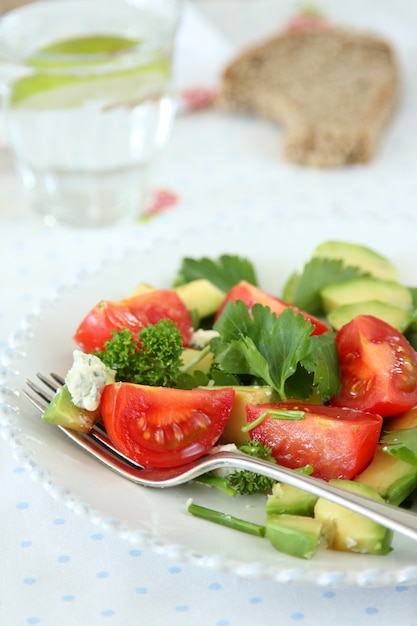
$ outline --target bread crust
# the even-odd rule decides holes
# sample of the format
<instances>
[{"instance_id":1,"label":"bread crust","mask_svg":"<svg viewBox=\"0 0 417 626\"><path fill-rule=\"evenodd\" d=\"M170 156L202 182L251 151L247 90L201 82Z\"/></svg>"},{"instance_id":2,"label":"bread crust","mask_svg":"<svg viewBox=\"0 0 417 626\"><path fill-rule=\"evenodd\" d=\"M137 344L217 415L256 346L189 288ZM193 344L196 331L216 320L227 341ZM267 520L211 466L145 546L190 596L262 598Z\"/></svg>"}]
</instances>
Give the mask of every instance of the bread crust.
<instances>
[{"instance_id":1,"label":"bread crust","mask_svg":"<svg viewBox=\"0 0 417 626\"><path fill-rule=\"evenodd\" d=\"M351 163L365 163L372 159L385 128L397 105L399 84L399 72L392 48L385 40L374 36L334 28L320 31L293 31L284 33L247 50L230 63L224 72L217 105L224 110L250 113L284 125L284 158L294 163L318 167L336 167Z\"/></svg>"}]
</instances>

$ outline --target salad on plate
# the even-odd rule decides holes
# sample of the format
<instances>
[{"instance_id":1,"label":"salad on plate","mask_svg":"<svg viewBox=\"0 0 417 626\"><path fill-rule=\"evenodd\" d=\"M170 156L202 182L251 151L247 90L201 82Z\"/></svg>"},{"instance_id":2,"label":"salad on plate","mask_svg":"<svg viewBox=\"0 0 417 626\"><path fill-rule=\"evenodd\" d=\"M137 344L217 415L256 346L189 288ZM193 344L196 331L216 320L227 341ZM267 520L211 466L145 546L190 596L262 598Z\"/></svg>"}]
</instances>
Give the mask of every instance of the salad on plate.
<instances>
[{"instance_id":1,"label":"salad on plate","mask_svg":"<svg viewBox=\"0 0 417 626\"><path fill-rule=\"evenodd\" d=\"M249 259L225 254L216 259L184 258L169 290L141 283L121 301L101 301L87 313L74 331L74 361L65 381L42 416L45 420L85 432L100 420L117 449L144 467L177 467L223 446L242 451L396 505L405 506L417 485L417 291L401 283L392 262L366 246L338 241L327 241L317 247L310 259L288 277L281 297L267 293L258 283L256 270ZM298 557L312 559L320 542L337 551L384 555L391 551L392 532L375 522L295 488L249 472L231 470L204 475L199 481L224 493L224 512L188 502L189 513L267 538L277 550ZM265 523L260 525L227 514L227 497L260 494L265 498Z\"/></svg>"}]
</instances>

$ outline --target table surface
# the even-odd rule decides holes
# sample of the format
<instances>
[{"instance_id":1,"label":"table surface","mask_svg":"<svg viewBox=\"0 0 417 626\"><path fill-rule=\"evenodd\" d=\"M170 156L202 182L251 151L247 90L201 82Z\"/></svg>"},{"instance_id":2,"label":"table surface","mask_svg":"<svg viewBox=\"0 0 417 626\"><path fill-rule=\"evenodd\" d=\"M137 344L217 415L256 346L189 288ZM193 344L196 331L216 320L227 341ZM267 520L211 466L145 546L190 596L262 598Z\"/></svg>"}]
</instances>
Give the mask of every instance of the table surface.
<instances>
[{"instance_id":1,"label":"table surface","mask_svg":"<svg viewBox=\"0 0 417 626\"><path fill-rule=\"evenodd\" d=\"M44 626L71 626L78 623L123 625L140 624L164 625L245 626L261 622L264 626L300 624L325 626L337 624L417 626L417 586L402 584L386 588L329 588L281 584L271 581L254 580L178 562L148 549L137 549L110 531L106 532L53 498L31 476L31 471L16 457L5 436L0 442L0 555L0 624L7 626L39 625ZM31 314L39 302L54 296L60 288L110 255L131 245L146 234L151 238L161 230L172 229L180 233L186 224L203 222L212 202L216 202L216 184L208 185L206 176L218 177L222 189L227 182L214 167L209 145L206 160L197 144L199 121L184 112L179 118L170 145L155 165L153 185L181 192L179 205L150 220L96 231L73 230L59 227L48 229L25 205L7 148L0 152L0 212L1 254L0 348L5 356L22 319ZM273 30L277 0L241 0L237 2L222 0L201 0L195 3L198 9L186 8L187 18L180 34L179 55L176 79L179 86L215 85L221 68L236 48ZM277 137L270 138L270 128L260 122L249 129L249 140L255 142L260 137L275 162ZM397 2L392 24L394 29L406 10L415 10L404 2ZM345 14L360 22L359 4L353 2ZM211 50L190 64L190 53L198 47ZM193 148L199 150L199 163L186 157ZM214 118L202 112L200 119L211 125ZM240 127L238 121L232 131L238 134ZM386 0L378 6L391 7ZM376 10L375 21L382 15Z\"/></svg>"}]
</instances>

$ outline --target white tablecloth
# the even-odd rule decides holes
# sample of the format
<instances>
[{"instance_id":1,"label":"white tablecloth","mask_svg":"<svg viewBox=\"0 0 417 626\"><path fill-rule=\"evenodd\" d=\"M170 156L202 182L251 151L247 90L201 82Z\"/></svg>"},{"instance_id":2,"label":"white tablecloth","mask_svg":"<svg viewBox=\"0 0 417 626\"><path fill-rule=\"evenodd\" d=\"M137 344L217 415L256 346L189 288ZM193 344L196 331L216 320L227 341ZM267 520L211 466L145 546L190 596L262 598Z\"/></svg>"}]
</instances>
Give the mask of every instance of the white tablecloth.
<instances>
[{"instance_id":1,"label":"white tablecloth","mask_svg":"<svg viewBox=\"0 0 417 626\"><path fill-rule=\"evenodd\" d=\"M337 624L363 626L417 626L417 587L400 584L387 588L329 588L280 584L270 581L254 580L178 562L147 549L136 549L109 530L104 531L51 497L31 476L6 441L0 440L0 625L5 626L71 626L78 624L125 626L138 625L224 626L275 625L333 626ZM236 120L223 129L239 139L244 124L243 154L247 146L263 145L264 188L255 199L248 196L248 189L233 185L233 172L216 168L216 147L210 142L211 130L216 138L226 122L208 112L179 117L170 145L155 165L153 184L179 193L180 205L150 220L98 231L85 231L60 228L48 229L26 208L7 151L0 152L0 345L6 363L9 343L23 318L31 314L39 302L55 296L60 285L70 283L82 272L93 268L107 256L130 245L144 236L152 237L160 229L182 229L186 224L204 222L213 210L228 206L238 210L270 208L275 194L269 174L278 157L277 137L266 124ZM206 15L216 20L220 31L188 8L180 35L177 81L182 86L215 84L219 70L230 56L236 44L250 39L254 29L263 34L273 27L274 3L244 0L239 3L207 1L200 4ZM375 21L394 29L405 29L402 35L407 44L410 33L404 26L404 3L400 4L388 26L384 13L375 12ZM414 134L404 148L403 168L412 168L416 163ZM393 202L394 190L387 185L380 202ZM360 22L361 16L357 3L349 3L353 17ZM309 173L306 184L315 187L315 173ZM357 189L357 205L365 201ZM330 191L334 182L335 175L329 178ZM305 202L299 189L298 202Z\"/></svg>"}]
</instances>

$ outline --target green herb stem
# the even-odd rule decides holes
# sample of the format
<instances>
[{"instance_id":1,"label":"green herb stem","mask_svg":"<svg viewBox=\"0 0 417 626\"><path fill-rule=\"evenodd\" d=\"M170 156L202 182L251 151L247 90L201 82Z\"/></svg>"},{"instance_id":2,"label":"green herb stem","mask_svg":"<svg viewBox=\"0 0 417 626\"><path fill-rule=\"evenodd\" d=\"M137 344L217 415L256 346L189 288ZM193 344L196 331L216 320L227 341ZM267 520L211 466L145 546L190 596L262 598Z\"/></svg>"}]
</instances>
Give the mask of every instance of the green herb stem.
<instances>
[{"instance_id":1,"label":"green herb stem","mask_svg":"<svg viewBox=\"0 0 417 626\"><path fill-rule=\"evenodd\" d=\"M265 526L237 518L231 515L227 514L205 507L192 503L188 504L188 511L195 516L242 532L260 537L264 537L266 532Z\"/></svg>"},{"instance_id":2,"label":"green herb stem","mask_svg":"<svg viewBox=\"0 0 417 626\"><path fill-rule=\"evenodd\" d=\"M181 371L185 373L187 372L200 362L205 356L211 352L211 348L209 343L203 349L199 351L197 355L186 364L182 365L180 369L181 369Z\"/></svg>"},{"instance_id":3,"label":"green herb stem","mask_svg":"<svg viewBox=\"0 0 417 626\"><path fill-rule=\"evenodd\" d=\"M209 474L205 474L195 479L196 481L211 487L214 487L218 489L228 495L234 497L239 494L236 490L231 487L227 478L223 478Z\"/></svg>"},{"instance_id":4,"label":"green herb stem","mask_svg":"<svg viewBox=\"0 0 417 626\"><path fill-rule=\"evenodd\" d=\"M268 410L261 414L257 419L250 423L241 427L242 432L248 432L263 422L267 417L271 417L272 419L289 420L301 420L305 418L305 411L289 410Z\"/></svg>"}]
</instances>

